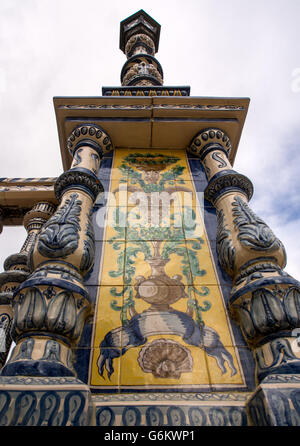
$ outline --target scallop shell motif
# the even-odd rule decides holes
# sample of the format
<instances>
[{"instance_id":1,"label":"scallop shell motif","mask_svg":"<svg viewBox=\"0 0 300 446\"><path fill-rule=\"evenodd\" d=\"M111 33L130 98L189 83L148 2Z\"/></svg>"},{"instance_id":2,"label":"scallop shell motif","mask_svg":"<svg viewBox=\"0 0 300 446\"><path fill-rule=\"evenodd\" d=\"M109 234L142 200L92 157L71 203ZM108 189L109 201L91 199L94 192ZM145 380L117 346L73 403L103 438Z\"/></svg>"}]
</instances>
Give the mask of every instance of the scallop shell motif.
<instances>
[{"instance_id":1,"label":"scallop shell motif","mask_svg":"<svg viewBox=\"0 0 300 446\"><path fill-rule=\"evenodd\" d=\"M142 370L147 373L151 372L155 378L174 378L179 379L182 372L191 372L193 368L193 360L189 349L172 340L158 339L144 346L140 351L138 358L138 362Z\"/></svg>"}]
</instances>

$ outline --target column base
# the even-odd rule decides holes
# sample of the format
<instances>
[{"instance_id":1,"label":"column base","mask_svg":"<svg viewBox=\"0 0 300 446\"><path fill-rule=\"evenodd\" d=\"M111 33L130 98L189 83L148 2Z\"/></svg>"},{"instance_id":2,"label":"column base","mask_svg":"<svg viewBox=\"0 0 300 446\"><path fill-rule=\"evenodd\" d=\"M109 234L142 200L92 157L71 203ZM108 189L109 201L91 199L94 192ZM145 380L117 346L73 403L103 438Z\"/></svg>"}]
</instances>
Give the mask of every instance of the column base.
<instances>
[{"instance_id":1,"label":"column base","mask_svg":"<svg viewBox=\"0 0 300 446\"><path fill-rule=\"evenodd\" d=\"M0 372L1 376L28 376L32 377L41 376L58 377L73 376L76 374L62 364L57 363L53 361L28 360L26 361L18 361L11 363L7 363Z\"/></svg>"},{"instance_id":2,"label":"column base","mask_svg":"<svg viewBox=\"0 0 300 446\"><path fill-rule=\"evenodd\" d=\"M273 374L264 378L252 396L248 400L246 405L251 423L256 426L300 426L300 374Z\"/></svg>"},{"instance_id":3,"label":"column base","mask_svg":"<svg viewBox=\"0 0 300 446\"><path fill-rule=\"evenodd\" d=\"M89 387L76 378L70 377L50 377L0 376L0 426L90 426L95 425L95 413L90 391Z\"/></svg>"}]
</instances>

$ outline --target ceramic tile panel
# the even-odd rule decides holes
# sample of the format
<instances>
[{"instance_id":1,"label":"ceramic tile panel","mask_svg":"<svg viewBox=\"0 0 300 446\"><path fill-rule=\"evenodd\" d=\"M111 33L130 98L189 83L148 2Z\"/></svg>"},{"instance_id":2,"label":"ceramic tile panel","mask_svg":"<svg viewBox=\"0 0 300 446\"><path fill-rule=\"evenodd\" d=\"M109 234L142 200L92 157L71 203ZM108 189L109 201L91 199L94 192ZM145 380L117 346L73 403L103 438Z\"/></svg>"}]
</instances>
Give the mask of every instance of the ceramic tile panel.
<instances>
[{"instance_id":1,"label":"ceramic tile panel","mask_svg":"<svg viewBox=\"0 0 300 446\"><path fill-rule=\"evenodd\" d=\"M239 349L245 347L238 329L232 326L226 307L230 291L230 284L218 265L215 251L216 213L197 198L197 188L200 198L205 186L205 174L198 160L192 158L188 159L184 151L118 149L115 153L111 167L110 192L116 195L120 184L127 187L127 197L125 201L115 202L113 207L107 200L103 213L104 227L101 249L98 243L98 267L96 303L91 339L89 382L93 392L197 392L201 391L210 392L215 388L245 390L247 385L241 365ZM113 216L123 217L120 224L110 225ZM136 194L144 203L144 207L134 200Z\"/></svg>"}]
</instances>

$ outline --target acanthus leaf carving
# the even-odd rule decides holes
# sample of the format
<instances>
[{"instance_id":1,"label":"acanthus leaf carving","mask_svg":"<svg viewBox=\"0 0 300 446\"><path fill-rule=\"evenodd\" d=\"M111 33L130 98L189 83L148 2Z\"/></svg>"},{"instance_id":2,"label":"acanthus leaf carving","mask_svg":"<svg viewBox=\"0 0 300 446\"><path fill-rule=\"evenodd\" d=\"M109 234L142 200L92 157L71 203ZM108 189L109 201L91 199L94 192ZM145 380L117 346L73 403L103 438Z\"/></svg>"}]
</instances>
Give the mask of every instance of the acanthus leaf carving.
<instances>
[{"instance_id":1,"label":"acanthus leaf carving","mask_svg":"<svg viewBox=\"0 0 300 446\"><path fill-rule=\"evenodd\" d=\"M243 245L253 250L262 251L274 251L279 249L283 246L276 237L272 231L261 218L256 215L242 198L236 195L232 204L235 227L239 230L238 238Z\"/></svg>"},{"instance_id":2,"label":"acanthus leaf carving","mask_svg":"<svg viewBox=\"0 0 300 446\"><path fill-rule=\"evenodd\" d=\"M45 225L38 238L38 250L44 257L53 258L61 257L64 258L75 251L78 246L80 225L79 222L79 218L81 210L81 200L78 200L78 193L73 193L65 202L63 206L57 210L54 216L51 217Z\"/></svg>"},{"instance_id":3,"label":"acanthus leaf carving","mask_svg":"<svg viewBox=\"0 0 300 446\"><path fill-rule=\"evenodd\" d=\"M217 248L218 258L221 265L225 270L231 273L233 272L235 261L235 248L230 237L230 232L225 223L225 219L223 210L219 210L217 214L218 219L217 242Z\"/></svg>"},{"instance_id":4,"label":"acanthus leaf carving","mask_svg":"<svg viewBox=\"0 0 300 446\"><path fill-rule=\"evenodd\" d=\"M95 249L95 241L94 230L93 225L91 221L91 211L88 216L85 234L84 243L84 247L82 256L81 260L80 269L83 273L88 272L93 265L94 261Z\"/></svg>"}]
</instances>

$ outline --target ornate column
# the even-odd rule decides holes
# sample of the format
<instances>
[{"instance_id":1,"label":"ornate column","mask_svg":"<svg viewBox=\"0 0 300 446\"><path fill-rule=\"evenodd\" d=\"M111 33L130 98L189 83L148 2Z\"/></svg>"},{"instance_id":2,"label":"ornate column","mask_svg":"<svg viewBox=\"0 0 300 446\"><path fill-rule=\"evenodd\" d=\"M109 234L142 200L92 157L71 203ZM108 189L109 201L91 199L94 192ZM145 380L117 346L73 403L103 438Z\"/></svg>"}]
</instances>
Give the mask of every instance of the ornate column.
<instances>
[{"instance_id":1,"label":"ornate column","mask_svg":"<svg viewBox=\"0 0 300 446\"><path fill-rule=\"evenodd\" d=\"M229 309L232 317L240 326L248 345L253 351L256 361L256 375L259 386L257 393L264 392L263 396L254 397L249 404L249 410L264 410L268 414L254 419L265 419L267 424L284 424L281 417L276 420L271 413L275 407L273 403L277 398L285 398L285 405L289 395L273 395L278 384L272 387L273 401L269 400L263 388L264 382L283 382L287 374L290 383L292 376L300 374L300 350L295 337L300 330L300 283L283 271L286 263L285 248L265 222L252 211L248 204L253 192L252 184L249 179L233 170L228 158L231 146L229 139L222 130L213 128L201 132L195 136L189 150L199 156L206 172L208 184L205 190L205 198L215 206L218 220L217 243L217 250L219 261L224 270L233 278L233 284L229 304ZM259 398L260 404L259 409L257 403Z\"/></svg>"},{"instance_id":2,"label":"ornate column","mask_svg":"<svg viewBox=\"0 0 300 446\"><path fill-rule=\"evenodd\" d=\"M15 312L11 335L16 343L11 359L2 370L2 375L57 376L74 376L71 349L79 339L85 320L92 310L89 297L83 283L83 278L93 265L94 257L94 234L91 219L91 211L94 201L103 188L96 175L103 152L111 148L110 138L99 127L87 125L74 129L68 141L68 146L73 156L73 162L70 169L62 174L57 180L55 186L55 194L60 203L55 213L46 223L37 237L31 250L29 263L33 272L29 278L18 287L14 294Z\"/></svg>"},{"instance_id":3,"label":"ornate column","mask_svg":"<svg viewBox=\"0 0 300 446\"><path fill-rule=\"evenodd\" d=\"M16 344L11 357L2 370L0 384L0 396L9 391L9 396L13 401L12 415L5 415L13 426L16 422L15 418L19 416L17 399L25 398L24 394L12 397L16 384L27 382L29 387L25 397L31 401L34 408L25 424L84 425L92 424L92 405L89 387L76 378L76 374L72 364L72 352L79 339L86 319L93 311L90 298L83 282L84 277L93 266L94 258L94 233L91 217L93 203L103 188L96 175L98 171L103 152L113 149L110 139L99 126L88 124L74 129L68 140L68 147L73 157L72 167L58 178L55 185L55 194L60 203L55 213L46 223L38 235L30 252L29 263L33 272L14 292L15 307L12 328L12 337ZM49 405L53 411L45 410ZM10 424L5 418L4 424ZM6 385L1 390L1 383Z\"/></svg>"},{"instance_id":4,"label":"ornate column","mask_svg":"<svg viewBox=\"0 0 300 446\"><path fill-rule=\"evenodd\" d=\"M0 342L1 346L0 351L0 369L5 363L12 341L10 333L13 315L13 305L14 303L12 299L13 293L16 289L30 274L30 270L27 264L30 250L34 242L36 237L44 223L48 220L55 210L55 206L47 202L37 202L34 206L24 217L24 225L27 232L27 237L19 253L10 255L4 262L4 268L5 272L0 273Z\"/></svg>"},{"instance_id":5,"label":"ornate column","mask_svg":"<svg viewBox=\"0 0 300 446\"><path fill-rule=\"evenodd\" d=\"M3 229L3 216L4 214L2 209L0 207L0 234L2 233Z\"/></svg>"}]
</instances>

